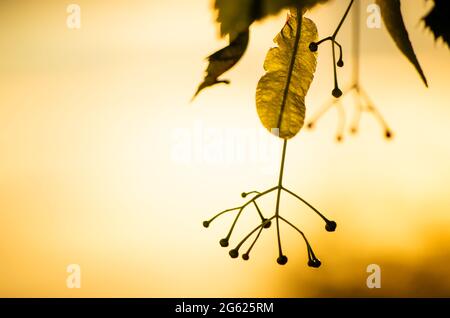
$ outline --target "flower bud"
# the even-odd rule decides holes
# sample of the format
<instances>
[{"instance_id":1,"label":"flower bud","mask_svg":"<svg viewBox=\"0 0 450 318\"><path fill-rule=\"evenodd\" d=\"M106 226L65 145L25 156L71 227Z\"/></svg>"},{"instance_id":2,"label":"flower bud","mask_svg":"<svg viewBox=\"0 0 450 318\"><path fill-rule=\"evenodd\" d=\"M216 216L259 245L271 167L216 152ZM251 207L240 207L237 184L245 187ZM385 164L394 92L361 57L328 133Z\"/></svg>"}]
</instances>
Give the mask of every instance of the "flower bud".
<instances>
[{"instance_id":1,"label":"flower bud","mask_svg":"<svg viewBox=\"0 0 450 318\"><path fill-rule=\"evenodd\" d=\"M229 244L228 239L224 238L226 239L221 239L220 242L219 242L222 247L227 247Z\"/></svg>"},{"instance_id":2,"label":"flower bud","mask_svg":"<svg viewBox=\"0 0 450 318\"><path fill-rule=\"evenodd\" d=\"M288 258L286 256L282 255L277 258L277 263L280 265L284 265L288 262Z\"/></svg>"}]
</instances>

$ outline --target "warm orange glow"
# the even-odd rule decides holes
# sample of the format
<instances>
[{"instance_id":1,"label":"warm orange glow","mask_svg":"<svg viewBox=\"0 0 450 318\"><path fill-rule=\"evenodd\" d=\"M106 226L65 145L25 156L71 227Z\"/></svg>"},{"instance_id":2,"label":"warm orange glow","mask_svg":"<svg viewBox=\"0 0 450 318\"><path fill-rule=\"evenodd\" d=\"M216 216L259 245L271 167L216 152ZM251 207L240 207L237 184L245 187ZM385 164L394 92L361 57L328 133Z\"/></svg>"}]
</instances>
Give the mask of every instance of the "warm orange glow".
<instances>
[{"instance_id":1,"label":"warm orange glow","mask_svg":"<svg viewBox=\"0 0 450 318\"><path fill-rule=\"evenodd\" d=\"M450 296L450 279L448 274L450 210L450 161L449 52L417 23L427 9L417 4L403 9L416 51L431 85L426 90L412 66L401 56L385 30L362 29L362 81L395 132L394 141L386 142L372 117L363 117L360 135L347 137L342 145L333 140L337 111L331 110L313 131L304 130L288 145L285 184L304 196L338 222L336 233L326 233L321 222L309 211L289 200L283 202L283 211L306 231L324 265L318 270L307 268L304 246L294 231L282 226L283 242L290 261L286 267L277 266L275 232L262 236L249 262L232 260L218 242L228 228L229 215L205 231L200 222L219 210L241 204L240 192L274 186L279 168L278 158L264 162L245 159L214 163L193 156L189 162L174 162L172 155L178 129L190 133L191 147L204 147L208 141L195 138L195 129L227 131L281 150L281 143L264 131L255 112L254 95L266 52L285 20L283 13L253 27L249 50L238 66L227 74L232 86L219 86L204 91L193 104L188 104L205 67L203 58L226 42L218 40L209 1L188 0L76 1L82 8L82 29L70 31L66 26L66 2L54 1L18 1L0 5L0 296L139 297L228 297L369 296L374 295L425 296ZM329 49L320 53L317 74L308 97L308 115L329 98L333 83ZM333 31L343 3L337 0L310 13L323 37ZM366 267L374 262L383 268L383 289L366 289ZM81 264L82 288L66 288L67 264ZM252 225L254 215L249 211L238 228L241 234ZM339 36L350 57L348 23ZM344 84L351 72L345 67L339 74ZM273 209L268 199L263 207Z\"/></svg>"}]
</instances>

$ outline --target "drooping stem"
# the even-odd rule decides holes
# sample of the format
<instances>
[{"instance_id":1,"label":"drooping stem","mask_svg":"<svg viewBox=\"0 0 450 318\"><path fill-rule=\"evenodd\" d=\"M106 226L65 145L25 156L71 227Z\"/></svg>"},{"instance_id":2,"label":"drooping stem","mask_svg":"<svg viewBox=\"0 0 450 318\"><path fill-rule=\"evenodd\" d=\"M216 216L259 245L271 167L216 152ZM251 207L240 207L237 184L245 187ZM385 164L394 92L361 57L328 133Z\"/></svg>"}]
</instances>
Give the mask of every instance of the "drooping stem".
<instances>
[{"instance_id":1,"label":"drooping stem","mask_svg":"<svg viewBox=\"0 0 450 318\"><path fill-rule=\"evenodd\" d=\"M333 64L334 78L334 90L335 90L339 89L338 84L337 76L336 61L335 50L335 46L333 42L332 45L332 60ZM336 96L339 97L341 96Z\"/></svg>"},{"instance_id":2,"label":"drooping stem","mask_svg":"<svg viewBox=\"0 0 450 318\"><path fill-rule=\"evenodd\" d=\"M296 198L302 202L306 205L311 209L327 223L332 222L326 218L323 214L312 205L301 197L288 189L283 187L282 189Z\"/></svg>"},{"instance_id":3,"label":"drooping stem","mask_svg":"<svg viewBox=\"0 0 450 318\"><path fill-rule=\"evenodd\" d=\"M277 189L277 187L274 187L261 193L252 198L252 199L243 205L239 208L239 211L236 216L228 233L225 239L228 240L231 236L234 229L239 218L242 213L242 212L246 206L253 202L258 198Z\"/></svg>"},{"instance_id":4,"label":"drooping stem","mask_svg":"<svg viewBox=\"0 0 450 318\"><path fill-rule=\"evenodd\" d=\"M279 223L279 212L280 200L282 188L283 175L284 171L284 166L286 154L287 143L287 139L284 139L283 146L279 177L278 186L276 205L275 215L276 221L277 234L278 244L279 254L280 258L283 254L282 251L280 234Z\"/></svg>"},{"instance_id":5,"label":"drooping stem","mask_svg":"<svg viewBox=\"0 0 450 318\"><path fill-rule=\"evenodd\" d=\"M282 187L282 183L284 170L284 166L286 154L287 143L287 139L284 139L283 146L281 162L280 167L280 171L278 184L278 188L280 188Z\"/></svg>"},{"instance_id":6,"label":"drooping stem","mask_svg":"<svg viewBox=\"0 0 450 318\"><path fill-rule=\"evenodd\" d=\"M265 220L265 219L257 203L255 202L257 201L253 201L255 207L259 216L260 216L262 222L266 221Z\"/></svg>"},{"instance_id":7,"label":"drooping stem","mask_svg":"<svg viewBox=\"0 0 450 318\"><path fill-rule=\"evenodd\" d=\"M352 26L353 30L352 35L353 39L353 43L352 58L353 59L352 82L359 86L359 76L360 70L359 72L360 62L360 0L356 0L353 16Z\"/></svg>"},{"instance_id":8,"label":"drooping stem","mask_svg":"<svg viewBox=\"0 0 450 318\"><path fill-rule=\"evenodd\" d=\"M248 259L251 251L255 245L260 236L262 231L264 228L264 226L261 226L255 238L250 246L246 252L243 256L244 259Z\"/></svg>"},{"instance_id":9,"label":"drooping stem","mask_svg":"<svg viewBox=\"0 0 450 318\"><path fill-rule=\"evenodd\" d=\"M246 236L241 240L235 248L234 250L239 251L239 250L244 243L258 230L263 227L274 218L276 217L274 216L272 216L272 217L268 219L260 224L255 228Z\"/></svg>"},{"instance_id":10,"label":"drooping stem","mask_svg":"<svg viewBox=\"0 0 450 318\"><path fill-rule=\"evenodd\" d=\"M237 222L245 207L253 203L260 217L262 222L249 233L237 244L235 248L229 251L229 255L233 258L238 258L240 249L246 241L256 233L256 235L246 252L242 256L243 260L248 260L250 253L260 236L264 228L269 228L273 219L276 219L277 235L279 254L277 259L277 263L284 266L288 260L287 256L283 255L280 230L280 222L283 221L298 231L304 239L307 246L308 256L308 266L318 268L322 263L315 256L309 243L306 237L302 231L294 225L282 217L280 213L281 192L285 191L294 196L311 208L321 217L325 220L326 224L325 229L329 232L333 232L336 228L336 222L328 220L315 208L299 196L287 189L283 185L283 179L288 139L284 139L281 157L278 185L262 192L254 191L241 193L243 198L250 194L255 194L254 197L241 206L223 211L208 221L203 222L204 227L208 227L211 221L223 214L231 211L238 210L237 214L226 237L219 242L222 247L227 247L229 244L229 240ZM276 208L274 215L266 219L263 215L256 201L259 198L277 190Z\"/></svg>"},{"instance_id":11,"label":"drooping stem","mask_svg":"<svg viewBox=\"0 0 450 318\"><path fill-rule=\"evenodd\" d=\"M344 14L344 15L341 19L341 20L338 25L335 31L332 36L333 41L336 37L346 18L354 2L354 0L351 0Z\"/></svg>"}]
</instances>

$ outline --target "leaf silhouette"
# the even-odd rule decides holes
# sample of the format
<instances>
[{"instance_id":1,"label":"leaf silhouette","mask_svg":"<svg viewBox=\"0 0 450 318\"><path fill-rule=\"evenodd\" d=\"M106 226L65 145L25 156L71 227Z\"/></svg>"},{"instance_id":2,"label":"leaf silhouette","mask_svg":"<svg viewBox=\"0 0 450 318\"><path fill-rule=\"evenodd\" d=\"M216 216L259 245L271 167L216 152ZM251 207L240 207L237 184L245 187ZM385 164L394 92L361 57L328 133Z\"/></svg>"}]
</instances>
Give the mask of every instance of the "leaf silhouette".
<instances>
[{"instance_id":1,"label":"leaf silhouette","mask_svg":"<svg viewBox=\"0 0 450 318\"><path fill-rule=\"evenodd\" d=\"M423 19L427 28L431 30L436 40L440 38L445 42L450 49L450 27L447 21L448 17L449 7L449 0L434 0L434 6L430 12Z\"/></svg>"},{"instance_id":2,"label":"leaf silhouette","mask_svg":"<svg viewBox=\"0 0 450 318\"><path fill-rule=\"evenodd\" d=\"M230 84L229 80L222 80L218 79L221 75L233 67L241 58L245 52L247 48L249 40L249 30L246 30L238 35L234 40L230 42L229 46L222 49L209 56L207 59L209 62L204 80L199 86L193 98L194 99L204 88L212 86L219 83L223 83Z\"/></svg>"},{"instance_id":3,"label":"leaf silhouette","mask_svg":"<svg viewBox=\"0 0 450 318\"><path fill-rule=\"evenodd\" d=\"M220 23L220 32L222 36L230 35L233 38L235 34L238 34L249 28L254 21L262 19L269 15L273 15L279 13L284 8L300 6L306 9L311 8L317 4L329 1L330 0L215 0L215 7L218 11L217 23Z\"/></svg>"},{"instance_id":4,"label":"leaf silhouette","mask_svg":"<svg viewBox=\"0 0 450 318\"><path fill-rule=\"evenodd\" d=\"M273 129L278 129L277 135L285 140L294 137L300 130L304 124L305 112L305 97L312 81L317 63L317 53L309 51L309 43L317 41L318 36L317 29L313 21L303 17L301 12L292 10L288 20L282 30L273 41L279 46L269 50L263 67L267 72L260 80L257 87L256 98L257 111L260 119L265 128L273 133Z\"/></svg>"},{"instance_id":5,"label":"leaf silhouette","mask_svg":"<svg viewBox=\"0 0 450 318\"><path fill-rule=\"evenodd\" d=\"M218 12L217 21L220 25L220 32L221 36L229 35L232 40L235 36L235 35L247 30L252 23L259 18L259 0L215 0L215 8Z\"/></svg>"},{"instance_id":6,"label":"leaf silhouette","mask_svg":"<svg viewBox=\"0 0 450 318\"><path fill-rule=\"evenodd\" d=\"M401 10L400 0L376 0L376 2L380 7L383 20L390 34L397 46L415 67L422 79L425 85L428 87L427 80L423 72L415 53L409 38L408 33L405 26L402 15Z\"/></svg>"}]
</instances>

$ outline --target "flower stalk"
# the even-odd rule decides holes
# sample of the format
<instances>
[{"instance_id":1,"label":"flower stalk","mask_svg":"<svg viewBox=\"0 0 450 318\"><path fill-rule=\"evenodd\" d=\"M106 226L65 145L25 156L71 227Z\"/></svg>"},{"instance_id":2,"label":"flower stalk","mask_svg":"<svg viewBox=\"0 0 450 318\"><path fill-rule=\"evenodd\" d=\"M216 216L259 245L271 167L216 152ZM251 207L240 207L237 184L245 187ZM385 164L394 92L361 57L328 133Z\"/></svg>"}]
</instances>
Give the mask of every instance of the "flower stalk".
<instances>
[{"instance_id":1,"label":"flower stalk","mask_svg":"<svg viewBox=\"0 0 450 318\"><path fill-rule=\"evenodd\" d=\"M335 231L336 227L336 222L332 221L327 218L317 209L301 197L283 186L284 165L286 159L287 139L284 139L281 160L279 177L277 186L261 192L255 191L241 193L243 198L254 193L253 197L241 206L225 210L217 214L210 219L203 222L203 227L208 227L214 220L220 216L233 211L238 211L230 228L225 238L221 239L219 243L223 247L228 247L231 236L236 226L238 220L245 208L253 204L262 222L251 231L232 249L229 252L230 257L235 258L239 257L239 252L243 245L256 233L252 242L242 256L243 260L249 260L251 251L262 233L264 229L269 229L273 219L276 223L278 254L277 263L284 266L288 260L287 256L283 252L281 240L280 222L283 221L297 231L302 237L305 242L307 248L308 262L308 266L318 268L321 264L320 260L315 255L311 246L304 233L297 227L280 214L281 193L284 192L296 198L317 214L320 218L324 219L326 231L331 232ZM257 200L275 191L277 192L275 211L271 217L265 218L256 200Z\"/></svg>"},{"instance_id":2,"label":"flower stalk","mask_svg":"<svg viewBox=\"0 0 450 318\"><path fill-rule=\"evenodd\" d=\"M314 128L320 118L330 109L336 107L338 114L338 124L336 134L336 139L339 143L343 140L346 115L342 104L339 98L348 95L353 95L355 102L354 106L355 108L353 118L350 125L350 132L355 135L358 131L362 113L366 112L373 115L382 128L385 137L389 140L393 136L392 131L379 111L363 88L360 82L360 0L351 0L347 9L333 35L323 39L315 43L311 43L309 47L311 51L317 51L320 44L326 41L332 41L333 68L334 72L334 88L332 92L334 99L331 99L320 108L312 117L307 125L310 129ZM339 87L337 76L337 67L344 67L342 47L335 39L346 18L352 6L354 6L353 19L353 30L352 34L353 46L353 56L351 85L342 91ZM336 45L339 50L339 58L337 63L335 49Z\"/></svg>"}]
</instances>

